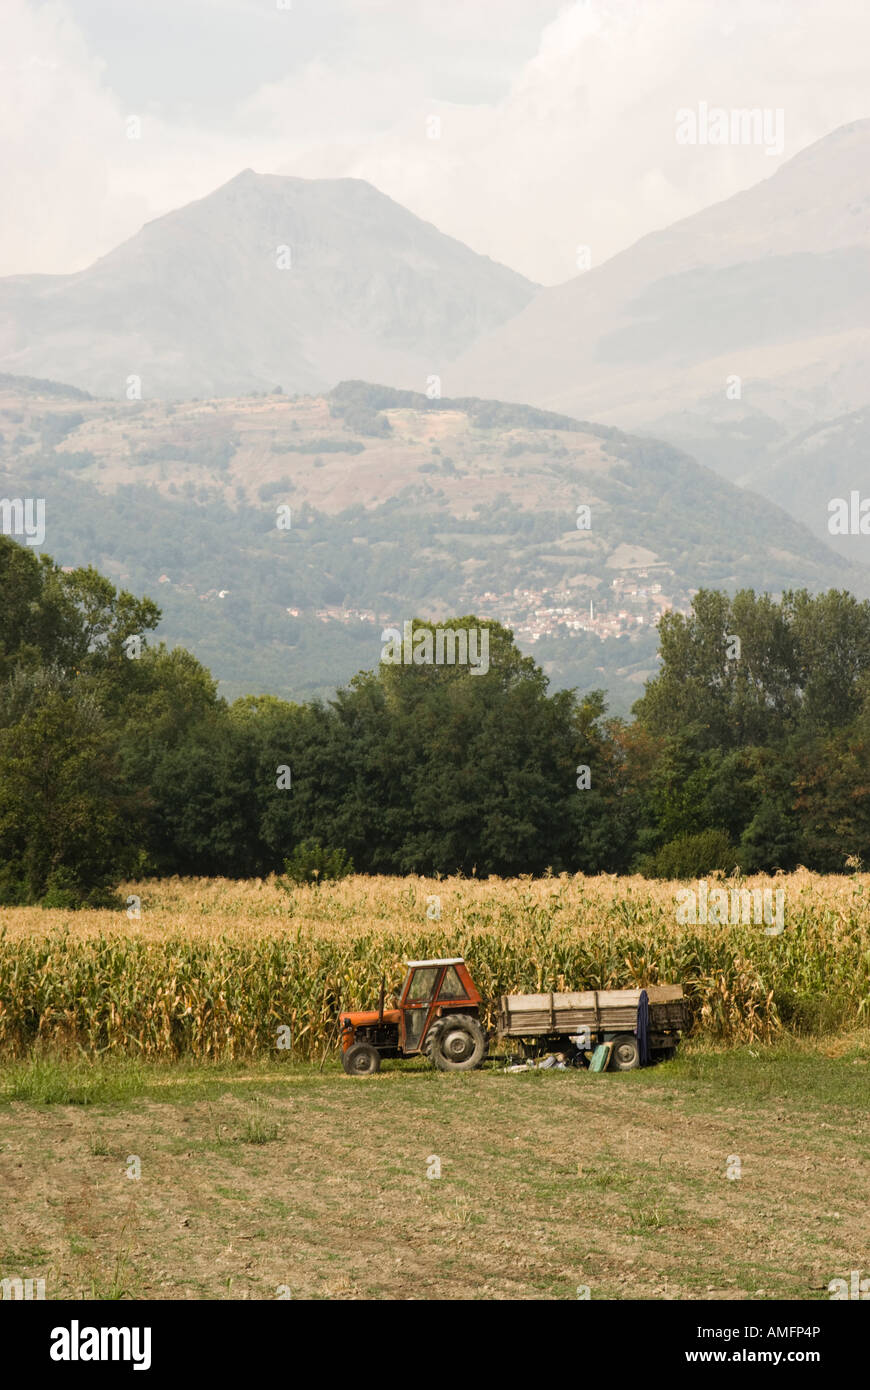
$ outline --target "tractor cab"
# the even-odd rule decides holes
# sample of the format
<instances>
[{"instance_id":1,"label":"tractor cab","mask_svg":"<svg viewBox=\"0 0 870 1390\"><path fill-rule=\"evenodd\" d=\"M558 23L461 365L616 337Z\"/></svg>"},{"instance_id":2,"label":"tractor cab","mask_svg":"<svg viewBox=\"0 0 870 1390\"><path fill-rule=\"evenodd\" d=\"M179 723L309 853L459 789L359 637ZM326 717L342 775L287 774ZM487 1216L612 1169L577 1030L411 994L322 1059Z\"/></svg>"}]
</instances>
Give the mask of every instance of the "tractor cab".
<instances>
[{"instance_id":1,"label":"tractor cab","mask_svg":"<svg viewBox=\"0 0 870 1390\"><path fill-rule=\"evenodd\" d=\"M399 996L399 1007L401 1014L401 1044L403 1055L412 1055L421 1051L431 1019L443 1013L446 1005L450 1011L472 1009L475 1014L480 1003L480 998L462 958L407 962L407 974Z\"/></svg>"},{"instance_id":2,"label":"tractor cab","mask_svg":"<svg viewBox=\"0 0 870 1390\"><path fill-rule=\"evenodd\" d=\"M478 1019L481 997L461 957L407 962L407 973L399 994L396 1008L385 1011L383 983L379 1010L342 1014L342 1065L349 1074L364 1075L379 1070L382 1057L409 1057L424 1054L441 1070L469 1069L480 1065L486 1050L486 1038Z\"/></svg>"}]
</instances>

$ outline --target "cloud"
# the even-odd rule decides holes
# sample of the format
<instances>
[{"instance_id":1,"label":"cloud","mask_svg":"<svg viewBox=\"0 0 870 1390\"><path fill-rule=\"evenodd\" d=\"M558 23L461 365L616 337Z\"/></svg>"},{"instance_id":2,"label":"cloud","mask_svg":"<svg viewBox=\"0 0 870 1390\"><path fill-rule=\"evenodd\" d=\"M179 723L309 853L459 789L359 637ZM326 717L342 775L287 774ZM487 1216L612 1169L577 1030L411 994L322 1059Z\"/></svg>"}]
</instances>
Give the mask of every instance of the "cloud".
<instances>
[{"instance_id":1,"label":"cloud","mask_svg":"<svg viewBox=\"0 0 870 1390\"><path fill-rule=\"evenodd\" d=\"M298 26L281 76L274 27L242 1L222 5L221 23L187 64L209 64L211 104L222 73L233 69L232 25L244 26L247 71L257 74L256 42L269 46L269 75L216 114L180 87L131 111L121 73L100 56L99 31L91 17L87 40L69 5L6 0L0 80L0 170L9 212L0 231L0 273L76 270L138 229L142 222L207 193L245 167L308 176L361 176L451 235L547 284L576 273L578 245L588 245L596 264L642 235L770 175L781 161L754 147L687 148L674 140L675 112L698 103L785 109L785 158L840 124L870 114L866 93L870 13L850 0L730 0L726 8L715 0L577 0L564 4L516 0L326 0L314 10L299 1L281 20ZM138 14L135 38L145 65L159 62L160 11ZM142 139L126 138L131 114L142 117ZM432 140L432 116L440 117L440 137Z\"/></svg>"},{"instance_id":2,"label":"cloud","mask_svg":"<svg viewBox=\"0 0 870 1390\"><path fill-rule=\"evenodd\" d=\"M59 273L77 271L137 231L145 221L206 193L252 162L251 144L259 150L263 142L239 140L193 122L167 121L154 106L128 106L109 85L104 64L92 55L67 6L57 3L37 8L24 0L5 0L0 68L0 179L4 192L4 217L0 226L0 274L40 272ZM140 120L140 137L130 139L132 116Z\"/></svg>"},{"instance_id":3,"label":"cloud","mask_svg":"<svg viewBox=\"0 0 870 1390\"><path fill-rule=\"evenodd\" d=\"M549 284L575 274L578 245L589 245L594 263L600 263L641 236L769 176L780 162L758 147L686 148L675 141L675 111L704 100L715 106L784 108L786 138L783 159L843 123L869 114L865 64L856 64L853 55L867 49L870 15L839 2L824 11L791 0L787 7L770 0L727 6L671 0L631 4L571 4L543 31L537 54L525 65L502 100L488 108L429 105L441 115L441 140L427 143L423 137L425 102L396 127L392 140L361 150L351 169L467 243Z\"/></svg>"}]
</instances>

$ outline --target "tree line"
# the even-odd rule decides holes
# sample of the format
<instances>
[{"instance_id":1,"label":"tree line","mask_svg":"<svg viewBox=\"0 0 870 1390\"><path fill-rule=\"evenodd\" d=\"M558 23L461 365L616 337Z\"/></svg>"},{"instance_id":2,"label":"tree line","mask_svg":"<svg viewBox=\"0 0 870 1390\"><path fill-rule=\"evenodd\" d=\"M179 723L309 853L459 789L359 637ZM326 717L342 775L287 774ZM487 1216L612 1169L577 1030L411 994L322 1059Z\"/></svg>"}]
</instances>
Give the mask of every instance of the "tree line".
<instances>
[{"instance_id":1,"label":"tree line","mask_svg":"<svg viewBox=\"0 0 870 1390\"><path fill-rule=\"evenodd\" d=\"M386 664L357 676L331 700L295 704L264 695L225 702L209 672L187 651L152 640L161 615L154 601L119 590L91 567L64 573L51 559L0 535L0 903L111 904L122 877L177 874L260 876L308 861L370 873L503 875L607 871L691 878L717 868L755 872L806 866L836 872L864 857L870 832L870 607L845 592L766 594L700 591L689 615L666 614L659 625L660 665L627 721L608 717L603 692L549 691L547 677L498 623L463 616L440 626L489 628L489 670L458 665Z\"/></svg>"}]
</instances>

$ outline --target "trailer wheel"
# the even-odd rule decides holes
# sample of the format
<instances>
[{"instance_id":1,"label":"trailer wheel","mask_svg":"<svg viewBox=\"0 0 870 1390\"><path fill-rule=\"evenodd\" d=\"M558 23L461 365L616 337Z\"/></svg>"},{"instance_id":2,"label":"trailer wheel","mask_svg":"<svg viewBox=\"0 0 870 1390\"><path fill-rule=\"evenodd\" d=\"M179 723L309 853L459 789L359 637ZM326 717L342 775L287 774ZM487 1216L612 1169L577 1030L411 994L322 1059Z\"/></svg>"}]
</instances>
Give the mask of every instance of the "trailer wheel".
<instances>
[{"instance_id":1,"label":"trailer wheel","mask_svg":"<svg viewBox=\"0 0 870 1390\"><path fill-rule=\"evenodd\" d=\"M619 1034L613 1041L610 1065L610 1070L625 1071L636 1069L640 1066L640 1055L636 1035L629 1033Z\"/></svg>"},{"instance_id":2,"label":"trailer wheel","mask_svg":"<svg viewBox=\"0 0 870 1390\"><path fill-rule=\"evenodd\" d=\"M473 1069L481 1065L487 1046L486 1037L477 1019L470 1015L454 1014L437 1019L431 1024L425 1045L425 1053L437 1069L445 1071Z\"/></svg>"},{"instance_id":3,"label":"trailer wheel","mask_svg":"<svg viewBox=\"0 0 870 1390\"><path fill-rule=\"evenodd\" d=\"M380 1070L381 1062L381 1056L375 1047L363 1042L353 1044L343 1053L341 1058L343 1069L348 1075L363 1076L375 1074Z\"/></svg>"}]
</instances>

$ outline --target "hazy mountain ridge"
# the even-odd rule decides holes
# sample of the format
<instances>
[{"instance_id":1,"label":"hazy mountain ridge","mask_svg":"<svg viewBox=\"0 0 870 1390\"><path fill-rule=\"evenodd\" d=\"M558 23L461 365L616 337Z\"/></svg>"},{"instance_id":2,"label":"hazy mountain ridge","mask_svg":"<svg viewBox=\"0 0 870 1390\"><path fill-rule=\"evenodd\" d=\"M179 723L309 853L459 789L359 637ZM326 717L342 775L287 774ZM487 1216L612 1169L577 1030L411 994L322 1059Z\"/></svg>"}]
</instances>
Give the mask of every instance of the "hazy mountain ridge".
<instances>
[{"instance_id":1,"label":"hazy mountain ridge","mask_svg":"<svg viewBox=\"0 0 870 1390\"><path fill-rule=\"evenodd\" d=\"M864 535L836 535L831 533L829 503L836 498L849 499L851 491L858 491L862 499L870 497L870 487L867 483L867 461L870 456L870 412L870 408L852 412L832 420L824 420L792 437L773 445L757 460L750 475L750 483L771 500L788 497L790 512L847 559L864 564L868 563L868 537Z\"/></svg>"},{"instance_id":2,"label":"hazy mountain ridge","mask_svg":"<svg viewBox=\"0 0 870 1390\"><path fill-rule=\"evenodd\" d=\"M628 429L642 428L686 446L728 476L760 479L767 451L743 453L741 433L759 431L783 444L790 435L865 406L870 389L870 120L842 127L782 165L768 180L645 238L615 257L564 285L542 290L514 319L475 342L450 371L450 389L524 399L546 408L611 420Z\"/></svg>"},{"instance_id":3,"label":"hazy mountain ridge","mask_svg":"<svg viewBox=\"0 0 870 1390\"><path fill-rule=\"evenodd\" d=\"M136 235L77 275L12 277L0 281L0 371L61 379L101 395L124 396L129 376L140 377L142 396L180 397L231 394L280 385L291 391L328 389L344 376L372 375L424 388L471 340L520 310L537 288L532 283L442 233L360 179L313 180L259 175L248 169L210 195L147 224Z\"/></svg>"}]
</instances>

